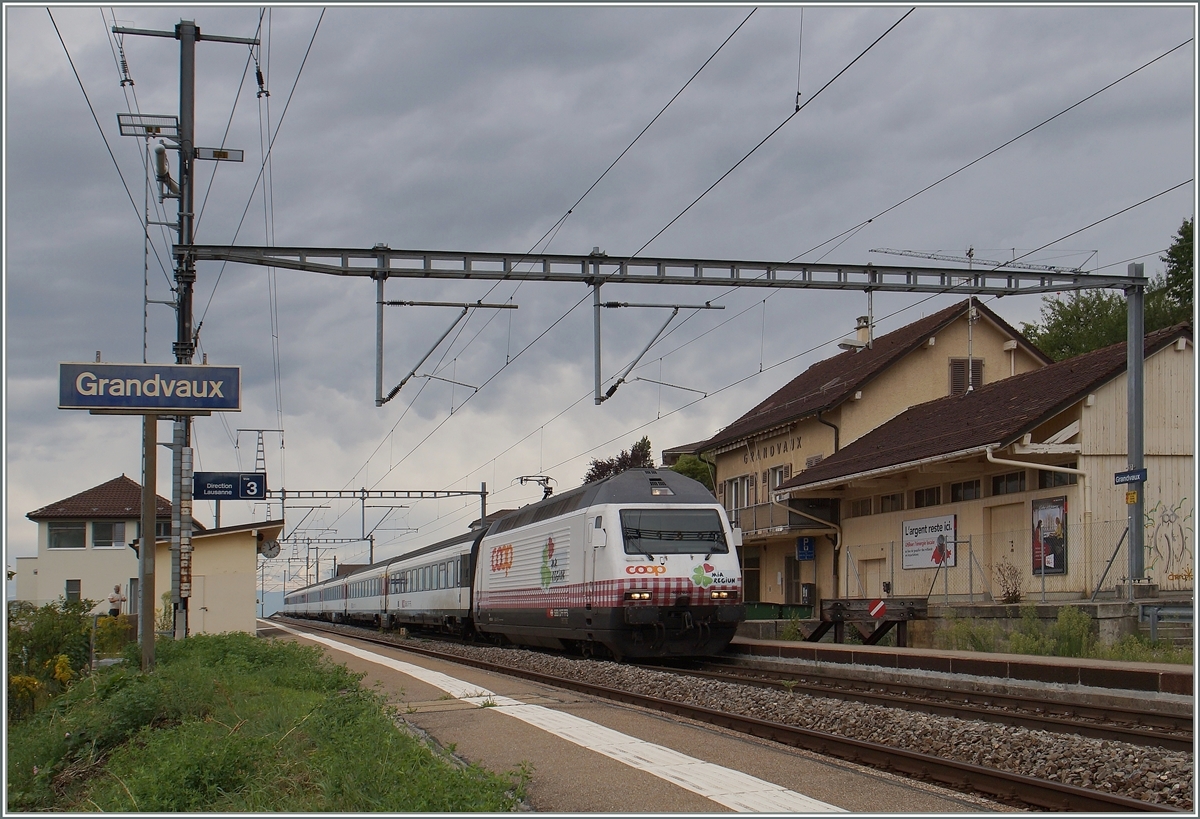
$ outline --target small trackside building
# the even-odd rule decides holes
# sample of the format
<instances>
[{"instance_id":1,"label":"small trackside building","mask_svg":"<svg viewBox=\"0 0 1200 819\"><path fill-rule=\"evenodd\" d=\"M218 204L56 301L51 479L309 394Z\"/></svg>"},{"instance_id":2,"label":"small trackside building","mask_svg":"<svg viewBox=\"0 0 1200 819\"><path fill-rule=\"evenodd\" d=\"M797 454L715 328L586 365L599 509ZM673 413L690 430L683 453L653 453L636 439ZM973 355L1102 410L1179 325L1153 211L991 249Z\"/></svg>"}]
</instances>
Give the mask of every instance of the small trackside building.
<instances>
[{"instance_id":1,"label":"small trackside building","mask_svg":"<svg viewBox=\"0 0 1200 819\"><path fill-rule=\"evenodd\" d=\"M16 558L16 599L42 606L59 599L97 601L95 613L108 613L107 599L117 584L128 601L121 607L123 613L133 613L137 597L138 557L130 545L140 537L142 488L138 482L122 475L111 480L28 513L26 517L38 524L37 556ZM169 538L171 533L171 503L163 497L156 495L156 536Z\"/></svg>"},{"instance_id":2,"label":"small trackside building","mask_svg":"<svg viewBox=\"0 0 1200 819\"><path fill-rule=\"evenodd\" d=\"M283 520L271 520L237 525L197 532L192 537L191 597L188 606L188 631L190 635L238 631L254 634L256 630L257 605L259 588L258 557L265 545L279 538L284 524ZM157 608L163 608L162 594L172 591L170 540L159 540L156 545L155 600Z\"/></svg>"},{"instance_id":3,"label":"small trackside building","mask_svg":"<svg viewBox=\"0 0 1200 819\"><path fill-rule=\"evenodd\" d=\"M916 405L774 489L775 502L826 504L841 509L836 587L822 593L827 597L945 596L948 602L997 600L1012 586L1027 599L1075 600L1099 593L1111 600L1127 581L1127 486L1115 484L1115 474L1127 470L1127 346L1122 343L982 386L977 390ZM1184 324L1147 334L1144 347L1145 571L1159 591L1186 593L1194 590L1195 416L1195 359L1191 325Z\"/></svg>"}]
</instances>

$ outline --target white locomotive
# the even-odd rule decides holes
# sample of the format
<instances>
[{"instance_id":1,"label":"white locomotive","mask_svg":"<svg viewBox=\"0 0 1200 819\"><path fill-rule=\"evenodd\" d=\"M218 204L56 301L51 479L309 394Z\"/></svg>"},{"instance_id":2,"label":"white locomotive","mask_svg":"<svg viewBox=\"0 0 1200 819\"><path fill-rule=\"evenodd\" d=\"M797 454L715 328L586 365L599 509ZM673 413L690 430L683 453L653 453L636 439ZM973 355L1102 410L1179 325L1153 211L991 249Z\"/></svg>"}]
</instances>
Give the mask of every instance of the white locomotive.
<instances>
[{"instance_id":1,"label":"white locomotive","mask_svg":"<svg viewBox=\"0 0 1200 819\"><path fill-rule=\"evenodd\" d=\"M429 629L520 644L611 655L616 658L713 655L725 649L745 615L737 550L741 533L731 527L724 510L701 484L669 470L634 469L525 507L478 530L286 595L283 614Z\"/></svg>"}]
</instances>

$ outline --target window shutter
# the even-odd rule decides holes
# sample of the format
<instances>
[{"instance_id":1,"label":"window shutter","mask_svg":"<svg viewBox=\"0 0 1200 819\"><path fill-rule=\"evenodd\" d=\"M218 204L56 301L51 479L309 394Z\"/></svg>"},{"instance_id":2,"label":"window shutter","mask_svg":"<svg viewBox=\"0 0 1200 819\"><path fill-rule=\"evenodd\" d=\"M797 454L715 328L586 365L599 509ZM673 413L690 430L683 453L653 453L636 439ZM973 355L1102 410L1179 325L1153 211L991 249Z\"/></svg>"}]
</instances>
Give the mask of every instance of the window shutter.
<instances>
[{"instance_id":1,"label":"window shutter","mask_svg":"<svg viewBox=\"0 0 1200 819\"><path fill-rule=\"evenodd\" d=\"M763 486L767 488L771 488L769 481L769 471L764 470L762 473L762 482Z\"/></svg>"},{"instance_id":2,"label":"window shutter","mask_svg":"<svg viewBox=\"0 0 1200 819\"><path fill-rule=\"evenodd\" d=\"M791 463L784 464L783 480L786 481L790 479L792 471Z\"/></svg>"},{"instance_id":3,"label":"window shutter","mask_svg":"<svg viewBox=\"0 0 1200 819\"><path fill-rule=\"evenodd\" d=\"M965 393L968 387L967 372L967 359L951 359L950 364L950 395L957 395ZM971 358L971 386L978 389L983 383L983 360L979 358Z\"/></svg>"},{"instance_id":4,"label":"window shutter","mask_svg":"<svg viewBox=\"0 0 1200 819\"><path fill-rule=\"evenodd\" d=\"M718 498L723 501L725 494L725 484L726 483L722 482L717 485L718 493Z\"/></svg>"}]
</instances>

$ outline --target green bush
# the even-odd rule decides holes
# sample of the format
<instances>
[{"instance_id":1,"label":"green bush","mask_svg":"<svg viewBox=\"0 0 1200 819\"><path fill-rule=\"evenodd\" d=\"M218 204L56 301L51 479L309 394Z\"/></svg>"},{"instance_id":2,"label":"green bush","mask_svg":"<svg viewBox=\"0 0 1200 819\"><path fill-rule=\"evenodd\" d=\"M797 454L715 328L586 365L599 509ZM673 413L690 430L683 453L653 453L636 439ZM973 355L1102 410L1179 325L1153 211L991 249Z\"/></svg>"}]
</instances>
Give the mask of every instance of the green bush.
<instances>
[{"instance_id":1,"label":"green bush","mask_svg":"<svg viewBox=\"0 0 1200 819\"><path fill-rule=\"evenodd\" d=\"M29 715L63 691L69 682L87 673L91 664L91 610L96 604L91 600L68 601L61 597L53 603L38 608L28 602L14 601L7 606L8 716L10 720L19 719Z\"/></svg>"},{"instance_id":2,"label":"green bush","mask_svg":"<svg viewBox=\"0 0 1200 819\"><path fill-rule=\"evenodd\" d=\"M1055 644L1053 639L1048 633L1038 617L1035 606L1021 606L1021 619L1016 629L1008 635L1007 650L1012 653L1042 656L1050 656L1054 654Z\"/></svg>"},{"instance_id":3,"label":"green bush","mask_svg":"<svg viewBox=\"0 0 1200 819\"><path fill-rule=\"evenodd\" d=\"M967 620L951 617L945 626L935 633L935 642L939 648L954 650L965 650L985 652L996 652L1004 643L1005 637L999 625L994 623L982 623L974 619Z\"/></svg>"},{"instance_id":4,"label":"green bush","mask_svg":"<svg viewBox=\"0 0 1200 819\"><path fill-rule=\"evenodd\" d=\"M184 641L158 640L155 671L143 674L134 662L112 666L70 686L68 691L32 718L10 727L7 806L10 811L207 812L412 812L500 811L513 809L524 789L523 773L499 777L476 768L458 769L398 728L381 695L360 688L361 676L323 658L319 649L290 642L259 639L247 634L199 635Z\"/></svg>"}]
</instances>

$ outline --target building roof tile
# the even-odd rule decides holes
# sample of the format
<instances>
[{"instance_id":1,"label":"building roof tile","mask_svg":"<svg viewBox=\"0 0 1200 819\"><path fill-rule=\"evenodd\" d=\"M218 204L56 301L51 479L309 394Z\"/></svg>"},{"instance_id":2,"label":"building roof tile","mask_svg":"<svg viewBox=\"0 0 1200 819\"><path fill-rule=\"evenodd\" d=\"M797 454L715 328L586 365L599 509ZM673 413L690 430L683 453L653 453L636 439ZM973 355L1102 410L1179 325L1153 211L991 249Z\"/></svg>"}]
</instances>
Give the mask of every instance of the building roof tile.
<instances>
[{"instance_id":1,"label":"building roof tile","mask_svg":"<svg viewBox=\"0 0 1200 819\"><path fill-rule=\"evenodd\" d=\"M140 517L142 501L142 485L123 475L69 497L44 506L27 514L28 518L35 521L46 520L71 519L76 520L127 519ZM156 518L171 518L171 502L156 494Z\"/></svg>"},{"instance_id":2,"label":"building roof tile","mask_svg":"<svg viewBox=\"0 0 1200 819\"><path fill-rule=\"evenodd\" d=\"M970 300L965 300L872 340L871 348L848 351L816 363L707 441L698 446L699 450L708 451L735 443L745 438L831 409L848 400L859 390L929 338L966 313ZM1027 351L1047 364L1051 360L998 315L977 301L976 310L1013 336Z\"/></svg>"},{"instance_id":3,"label":"building roof tile","mask_svg":"<svg viewBox=\"0 0 1200 819\"><path fill-rule=\"evenodd\" d=\"M972 391L914 406L784 483L779 489L799 488L854 475L994 445L1003 448L1076 403L1127 368L1126 346L1123 342L1031 371L992 382ZM1181 324L1146 335L1145 354L1150 355L1182 337L1192 339L1190 324Z\"/></svg>"}]
</instances>

